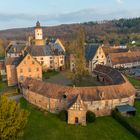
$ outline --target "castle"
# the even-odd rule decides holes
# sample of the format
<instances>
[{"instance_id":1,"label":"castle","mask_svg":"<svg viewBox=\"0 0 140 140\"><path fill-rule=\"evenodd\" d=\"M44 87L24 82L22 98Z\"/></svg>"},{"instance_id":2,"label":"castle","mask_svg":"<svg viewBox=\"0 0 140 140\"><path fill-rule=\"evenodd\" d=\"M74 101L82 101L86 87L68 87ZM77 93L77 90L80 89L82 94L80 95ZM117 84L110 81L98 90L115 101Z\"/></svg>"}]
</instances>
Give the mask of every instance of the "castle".
<instances>
[{"instance_id":1,"label":"castle","mask_svg":"<svg viewBox=\"0 0 140 140\"><path fill-rule=\"evenodd\" d=\"M67 110L68 114L68 124L73 124L77 123L79 124L86 125L86 113L91 110L97 116L103 116L110 115L113 109L119 106L127 105L128 108L134 105L135 93L135 89L121 73L115 69L107 66L103 66L107 63L107 57L106 53L105 48L97 46L89 45L86 48L86 59L88 63L89 71L97 78L105 84L101 86L86 87L64 86L56 84L47 83L42 81L42 71L46 71L50 69L60 70L60 71L64 69L65 59L65 49L63 45L59 39L53 40L44 39L43 34L43 29L38 21L35 28L35 37L29 37L29 42L14 42L9 45L6 50L6 62L7 80L9 86L19 85L25 99L31 103L43 109L53 113L58 113L63 110ZM110 51L117 52L123 51L127 52L127 49L110 49L107 53ZM74 57L72 60L71 69L75 68L74 67ZM125 111L129 113L129 110L125 110Z\"/></svg>"},{"instance_id":2,"label":"castle","mask_svg":"<svg viewBox=\"0 0 140 140\"><path fill-rule=\"evenodd\" d=\"M121 75L118 71L112 68L104 66L99 66L100 71L96 70L94 74L98 76L104 78L104 82L106 82L106 85L102 86L84 87L75 87L65 86L54 84L39 81L34 79L28 78L24 81L22 85L21 84L23 94L26 100L38 107L53 113L58 113L63 110L67 110L68 112L68 124L79 124L86 125L86 115L87 111L91 111L95 113L97 117L102 116L110 115L113 109L114 109L119 106L123 106L126 105L130 107L134 105L135 94L135 90L133 86L129 83L125 77Z\"/></svg>"}]
</instances>

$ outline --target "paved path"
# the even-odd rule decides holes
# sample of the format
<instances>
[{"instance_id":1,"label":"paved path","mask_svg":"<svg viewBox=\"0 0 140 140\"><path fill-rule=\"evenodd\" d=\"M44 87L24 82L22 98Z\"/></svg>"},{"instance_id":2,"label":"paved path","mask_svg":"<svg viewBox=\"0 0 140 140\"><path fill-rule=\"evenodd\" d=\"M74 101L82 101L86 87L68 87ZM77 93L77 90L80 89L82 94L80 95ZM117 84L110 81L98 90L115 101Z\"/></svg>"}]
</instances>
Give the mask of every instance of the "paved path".
<instances>
[{"instance_id":1,"label":"paved path","mask_svg":"<svg viewBox=\"0 0 140 140\"><path fill-rule=\"evenodd\" d=\"M19 95L9 97L9 99L14 100L18 102L20 99L21 98L24 96L21 94Z\"/></svg>"}]
</instances>

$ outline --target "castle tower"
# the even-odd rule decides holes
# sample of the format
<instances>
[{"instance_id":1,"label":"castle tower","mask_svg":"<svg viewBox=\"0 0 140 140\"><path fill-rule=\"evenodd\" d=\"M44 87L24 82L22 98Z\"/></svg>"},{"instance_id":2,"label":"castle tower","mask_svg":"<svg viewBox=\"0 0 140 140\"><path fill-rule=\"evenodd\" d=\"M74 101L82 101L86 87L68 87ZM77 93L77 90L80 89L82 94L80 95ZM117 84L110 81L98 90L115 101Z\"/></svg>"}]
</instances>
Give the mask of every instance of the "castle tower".
<instances>
[{"instance_id":1,"label":"castle tower","mask_svg":"<svg viewBox=\"0 0 140 140\"><path fill-rule=\"evenodd\" d=\"M35 39L38 40L42 40L43 38L43 31L41 25L40 27L40 23L41 22L37 21L35 29Z\"/></svg>"},{"instance_id":2,"label":"castle tower","mask_svg":"<svg viewBox=\"0 0 140 140\"><path fill-rule=\"evenodd\" d=\"M43 38L43 30L41 26L39 21L37 21L35 29L35 45L39 46L44 45L45 40L44 42Z\"/></svg>"}]
</instances>

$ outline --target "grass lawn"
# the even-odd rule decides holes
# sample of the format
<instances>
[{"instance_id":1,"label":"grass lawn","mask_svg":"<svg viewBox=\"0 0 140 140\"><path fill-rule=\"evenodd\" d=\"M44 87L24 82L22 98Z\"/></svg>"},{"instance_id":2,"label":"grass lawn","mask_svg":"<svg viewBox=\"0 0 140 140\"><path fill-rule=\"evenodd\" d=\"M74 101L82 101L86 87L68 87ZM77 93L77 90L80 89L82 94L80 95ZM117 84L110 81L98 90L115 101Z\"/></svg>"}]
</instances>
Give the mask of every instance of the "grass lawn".
<instances>
[{"instance_id":1,"label":"grass lawn","mask_svg":"<svg viewBox=\"0 0 140 140\"><path fill-rule=\"evenodd\" d=\"M134 126L136 127L134 128L138 128L136 129L140 130L140 101L136 101L135 104L136 110L137 108L136 115L137 116L133 117L126 118L127 121Z\"/></svg>"},{"instance_id":2,"label":"grass lawn","mask_svg":"<svg viewBox=\"0 0 140 140\"><path fill-rule=\"evenodd\" d=\"M112 118L110 117L106 117L98 118L95 123L91 124L89 124L85 127L72 125L67 125L67 123L65 122L60 121L57 115L49 113L42 112L37 109L33 106L28 103L22 98L20 102L21 103L21 107L26 109L29 110L30 114L28 122L23 139L26 140L95 140L136 140L136 138L118 123Z\"/></svg>"},{"instance_id":3,"label":"grass lawn","mask_svg":"<svg viewBox=\"0 0 140 140\"><path fill-rule=\"evenodd\" d=\"M130 76L127 76L128 80L134 85L132 86L140 87L140 80L137 80Z\"/></svg>"},{"instance_id":4,"label":"grass lawn","mask_svg":"<svg viewBox=\"0 0 140 140\"><path fill-rule=\"evenodd\" d=\"M49 79L49 78L54 76L60 73L57 71L47 71L49 72L44 72L43 75L44 80L45 79Z\"/></svg>"}]
</instances>

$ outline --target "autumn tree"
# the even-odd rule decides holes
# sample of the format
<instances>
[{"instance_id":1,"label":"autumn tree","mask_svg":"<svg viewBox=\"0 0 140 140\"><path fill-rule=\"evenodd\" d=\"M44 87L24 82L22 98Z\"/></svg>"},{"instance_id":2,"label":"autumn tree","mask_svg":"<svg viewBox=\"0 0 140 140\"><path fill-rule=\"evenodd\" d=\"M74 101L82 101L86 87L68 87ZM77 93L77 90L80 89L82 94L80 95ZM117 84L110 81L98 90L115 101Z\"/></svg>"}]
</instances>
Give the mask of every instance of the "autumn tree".
<instances>
[{"instance_id":1,"label":"autumn tree","mask_svg":"<svg viewBox=\"0 0 140 140\"><path fill-rule=\"evenodd\" d=\"M8 98L4 96L0 96L0 140L17 140L22 137L24 133L24 129L26 125L27 121L27 118L29 114L26 110L20 108L20 104L18 104L14 101L13 100L9 100Z\"/></svg>"},{"instance_id":2,"label":"autumn tree","mask_svg":"<svg viewBox=\"0 0 140 140\"><path fill-rule=\"evenodd\" d=\"M69 53L73 55L75 59L75 68L73 72L73 76L72 76L74 83L75 84L80 81L81 81L83 76L87 74L86 68L85 53L85 34L83 29L81 27L80 29L77 33L75 40L73 40L73 41L69 43L68 49Z\"/></svg>"},{"instance_id":3,"label":"autumn tree","mask_svg":"<svg viewBox=\"0 0 140 140\"><path fill-rule=\"evenodd\" d=\"M5 52L4 47L4 42L1 38L0 41L0 56L4 56Z\"/></svg>"}]
</instances>

